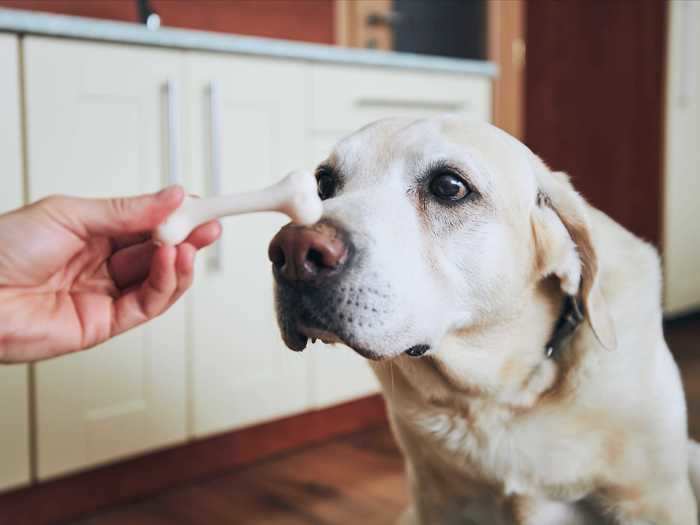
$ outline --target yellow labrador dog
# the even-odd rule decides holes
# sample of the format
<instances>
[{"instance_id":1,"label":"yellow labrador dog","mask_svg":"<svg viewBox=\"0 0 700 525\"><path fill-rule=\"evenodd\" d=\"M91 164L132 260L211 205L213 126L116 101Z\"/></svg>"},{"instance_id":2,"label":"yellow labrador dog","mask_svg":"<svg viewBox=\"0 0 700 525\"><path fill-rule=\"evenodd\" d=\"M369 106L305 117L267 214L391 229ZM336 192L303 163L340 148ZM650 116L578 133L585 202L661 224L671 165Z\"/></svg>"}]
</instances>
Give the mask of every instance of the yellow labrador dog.
<instances>
[{"instance_id":1,"label":"yellow labrador dog","mask_svg":"<svg viewBox=\"0 0 700 525\"><path fill-rule=\"evenodd\" d=\"M521 143L493 126L447 116L417 121L394 119L377 122L342 140L316 173L324 208L323 220L311 227L285 226L270 244L280 328L290 349L303 350L309 337L344 343L368 359L381 383L394 433L405 455L414 503L401 519L403 523L505 525L625 524L696 525L698 517L692 485L699 463L695 444L688 441L685 404L679 373L662 335L659 259L655 250L585 202L563 173L554 172Z\"/></svg>"}]
</instances>

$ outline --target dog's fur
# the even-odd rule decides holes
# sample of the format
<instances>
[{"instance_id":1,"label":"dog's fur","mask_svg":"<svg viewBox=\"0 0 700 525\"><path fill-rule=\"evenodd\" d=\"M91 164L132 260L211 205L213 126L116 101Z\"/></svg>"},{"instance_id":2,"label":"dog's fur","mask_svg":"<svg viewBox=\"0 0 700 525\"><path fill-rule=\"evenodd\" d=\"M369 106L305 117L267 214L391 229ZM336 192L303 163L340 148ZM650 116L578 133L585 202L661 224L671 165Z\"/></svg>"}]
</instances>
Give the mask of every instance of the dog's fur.
<instances>
[{"instance_id":1,"label":"dog's fur","mask_svg":"<svg viewBox=\"0 0 700 525\"><path fill-rule=\"evenodd\" d=\"M325 164L339 179L337 195L324 202L324 221L344 230L352 253L342 272L318 288L305 290L277 282L278 312L284 338L303 336L343 342L369 358L382 386L394 432L405 456L414 502L401 521L416 524L625 524L698 525L696 503L690 480L700 463L700 456L687 437L686 410L679 374L662 334L659 259L654 249L584 202L563 173L553 172L526 147L494 126L446 116L418 121L391 119L372 124L340 142ZM544 353L567 294L583 302L586 321L551 359ZM426 190L432 173L446 169L460 173L473 191L463 202L444 204ZM414 345L431 346L421 359L403 353Z\"/></svg>"}]
</instances>

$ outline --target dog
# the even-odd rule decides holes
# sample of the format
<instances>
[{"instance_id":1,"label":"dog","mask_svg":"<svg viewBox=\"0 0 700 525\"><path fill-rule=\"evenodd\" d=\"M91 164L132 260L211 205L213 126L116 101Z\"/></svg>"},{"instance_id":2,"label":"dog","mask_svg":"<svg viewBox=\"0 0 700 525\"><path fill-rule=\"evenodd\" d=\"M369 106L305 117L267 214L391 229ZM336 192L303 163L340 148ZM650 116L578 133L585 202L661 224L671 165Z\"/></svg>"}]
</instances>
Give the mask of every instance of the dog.
<instances>
[{"instance_id":1,"label":"dog","mask_svg":"<svg viewBox=\"0 0 700 525\"><path fill-rule=\"evenodd\" d=\"M292 350L303 351L309 338L346 345L368 359L382 387L394 436L404 454L413 503L399 519L404 524L552 525L617 524L696 525L700 453L688 437L685 402L679 372L662 335L660 262L655 249L585 202L563 173L552 171L522 143L490 124L447 115L422 120L390 119L373 123L342 140L316 171L319 193L324 202L323 220L312 226L285 225L270 243L278 320L284 341Z\"/></svg>"}]
</instances>

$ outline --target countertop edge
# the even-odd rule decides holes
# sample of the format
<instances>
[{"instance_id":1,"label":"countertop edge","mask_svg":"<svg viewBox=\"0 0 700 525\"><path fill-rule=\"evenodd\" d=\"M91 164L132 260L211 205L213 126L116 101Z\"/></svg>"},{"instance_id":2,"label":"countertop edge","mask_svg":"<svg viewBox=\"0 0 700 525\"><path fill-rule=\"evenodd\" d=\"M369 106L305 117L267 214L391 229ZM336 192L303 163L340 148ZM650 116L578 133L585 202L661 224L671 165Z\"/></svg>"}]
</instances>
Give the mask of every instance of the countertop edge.
<instances>
[{"instance_id":1,"label":"countertop edge","mask_svg":"<svg viewBox=\"0 0 700 525\"><path fill-rule=\"evenodd\" d=\"M327 45L254 37L172 28L163 28L151 31L140 25L131 23L24 11L0 8L0 32L70 38L84 40L141 45L173 49L203 51L294 59L303 61L418 70L440 73L465 74L492 77L498 75L497 66L492 62L382 51L344 48Z\"/></svg>"}]
</instances>

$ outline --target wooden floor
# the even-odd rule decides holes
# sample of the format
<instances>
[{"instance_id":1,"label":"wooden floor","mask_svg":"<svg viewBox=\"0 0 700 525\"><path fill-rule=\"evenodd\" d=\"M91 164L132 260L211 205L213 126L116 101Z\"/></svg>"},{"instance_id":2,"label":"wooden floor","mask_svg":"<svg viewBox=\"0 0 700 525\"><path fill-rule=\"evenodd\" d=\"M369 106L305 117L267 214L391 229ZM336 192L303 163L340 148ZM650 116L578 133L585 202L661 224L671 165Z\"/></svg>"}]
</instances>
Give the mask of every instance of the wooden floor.
<instances>
[{"instance_id":1,"label":"wooden floor","mask_svg":"<svg viewBox=\"0 0 700 525\"><path fill-rule=\"evenodd\" d=\"M389 524L395 522L396 517L407 501L402 461L386 426L377 428L254 465L223 476L191 483L137 503L101 513L77 523L84 525L216 525L240 524L261 525L344 524Z\"/></svg>"},{"instance_id":2,"label":"wooden floor","mask_svg":"<svg viewBox=\"0 0 700 525\"><path fill-rule=\"evenodd\" d=\"M355 524L372 525L393 524L408 500L401 459L387 427L377 428L256 464L215 478L200 480L132 504L105 511L71 525L226 525L233 524L278 525L340 525ZM692 319L670 323L666 331L667 339L681 366L687 393L691 435L700 439L700 316Z\"/></svg>"}]
</instances>

